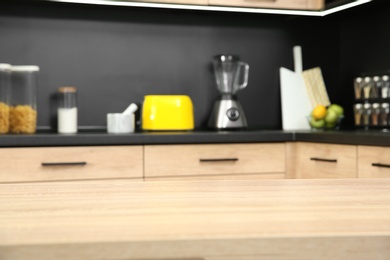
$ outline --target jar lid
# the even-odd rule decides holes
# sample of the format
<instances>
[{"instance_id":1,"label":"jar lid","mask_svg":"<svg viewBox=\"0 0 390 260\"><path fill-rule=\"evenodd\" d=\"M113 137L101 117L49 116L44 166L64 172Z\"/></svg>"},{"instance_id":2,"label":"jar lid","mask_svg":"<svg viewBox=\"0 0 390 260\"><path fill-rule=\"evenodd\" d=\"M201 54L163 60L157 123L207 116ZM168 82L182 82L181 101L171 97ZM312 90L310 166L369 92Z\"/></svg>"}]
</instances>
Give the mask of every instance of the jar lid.
<instances>
[{"instance_id":1,"label":"jar lid","mask_svg":"<svg viewBox=\"0 0 390 260\"><path fill-rule=\"evenodd\" d=\"M39 67L34 65L19 65L17 66L11 66L11 70L14 71L25 71L30 72L39 71Z\"/></svg>"},{"instance_id":2,"label":"jar lid","mask_svg":"<svg viewBox=\"0 0 390 260\"><path fill-rule=\"evenodd\" d=\"M10 64L0 63L0 69L3 70L10 70L12 66Z\"/></svg>"},{"instance_id":3,"label":"jar lid","mask_svg":"<svg viewBox=\"0 0 390 260\"><path fill-rule=\"evenodd\" d=\"M73 86L62 86L64 87L59 87L58 90L58 92L62 93L71 92L77 92L77 88Z\"/></svg>"}]
</instances>

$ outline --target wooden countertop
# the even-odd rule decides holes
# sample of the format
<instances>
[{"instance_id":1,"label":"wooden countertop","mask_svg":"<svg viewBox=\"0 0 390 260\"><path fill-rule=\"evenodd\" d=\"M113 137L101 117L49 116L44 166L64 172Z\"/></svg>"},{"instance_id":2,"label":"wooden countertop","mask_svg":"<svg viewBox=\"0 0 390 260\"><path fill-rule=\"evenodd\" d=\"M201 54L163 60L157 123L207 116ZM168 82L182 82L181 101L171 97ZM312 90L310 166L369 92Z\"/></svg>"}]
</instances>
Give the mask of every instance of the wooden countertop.
<instances>
[{"instance_id":1,"label":"wooden countertop","mask_svg":"<svg viewBox=\"0 0 390 260\"><path fill-rule=\"evenodd\" d=\"M232 181L164 182L129 182L125 181L6 184L0 184L0 259L177 259L237 260L282 259L390 259L390 179L351 179L347 180L286 180Z\"/></svg>"}]
</instances>

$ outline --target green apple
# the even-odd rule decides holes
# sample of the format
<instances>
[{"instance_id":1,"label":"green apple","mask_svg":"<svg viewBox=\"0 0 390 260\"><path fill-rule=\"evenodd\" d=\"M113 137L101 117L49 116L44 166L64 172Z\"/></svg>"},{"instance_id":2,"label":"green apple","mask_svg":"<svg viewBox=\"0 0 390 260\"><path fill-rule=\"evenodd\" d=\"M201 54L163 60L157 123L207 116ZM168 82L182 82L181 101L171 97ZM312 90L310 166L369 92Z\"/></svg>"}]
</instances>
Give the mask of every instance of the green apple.
<instances>
[{"instance_id":1,"label":"green apple","mask_svg":"<svg viewBox=\"0 0 390 260\"><path fill-rule=\"evenodd\" d=\"M336 125L336 123L335 122L329 123L326 122L325 125L325 129L334 129Z\"/></svg>"},{"instance_id":2,"label":"green apple","mask_svg":"<svg viewBox=\"0 0 390 260\"><path fill-rule=\"evenodd\" d=\"M336 123L338 119L339 115L334 110L330 109L330 110L328 109L324 120L325 120L326 123Z\"/></svg>"},{"instance_id":3,"label":"green apple","mask_svg":"<svg viewBox=\"0 0 390 260\"><path fill-rule=\"evenodd\" d=\"M309 122L311 126L311 127L316 128L323 128L325 124L325 120L323 119L316 120L315 118L311 117L310 120L310 122Z\"/></svg>"},{"instance_id":4,"label":"green apple","mask_svg":"<svg viewBox=\"0 0 390 260\"><path fill-rule=\"evenodd\" d=\"M344 110L343 107L337 104L333 104L329 106L328 109L328 110L332 110L336 112L338 116L342 116L344 114Z\"/></svg>"}]
</instances>

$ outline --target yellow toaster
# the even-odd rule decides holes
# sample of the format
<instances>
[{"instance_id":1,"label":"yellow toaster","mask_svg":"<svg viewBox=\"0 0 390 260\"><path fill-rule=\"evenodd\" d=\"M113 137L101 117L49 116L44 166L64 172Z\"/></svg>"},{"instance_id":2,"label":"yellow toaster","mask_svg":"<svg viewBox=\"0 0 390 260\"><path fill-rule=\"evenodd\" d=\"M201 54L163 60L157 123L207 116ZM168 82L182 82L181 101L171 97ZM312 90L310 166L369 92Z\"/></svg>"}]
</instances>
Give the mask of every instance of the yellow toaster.
<instances>
[{"instance_id":1,"label":"yellow toaster","mask_svg":"<svg viewBox=\"0 0 390 260\"><path fill-rule=\"evenodd\" d=\"M159 131L168 130L194 130L194 120L193 105L189 96L183 95L145 95L142 110L142 130L155 130Z\"/></svg>"}]
</instances>

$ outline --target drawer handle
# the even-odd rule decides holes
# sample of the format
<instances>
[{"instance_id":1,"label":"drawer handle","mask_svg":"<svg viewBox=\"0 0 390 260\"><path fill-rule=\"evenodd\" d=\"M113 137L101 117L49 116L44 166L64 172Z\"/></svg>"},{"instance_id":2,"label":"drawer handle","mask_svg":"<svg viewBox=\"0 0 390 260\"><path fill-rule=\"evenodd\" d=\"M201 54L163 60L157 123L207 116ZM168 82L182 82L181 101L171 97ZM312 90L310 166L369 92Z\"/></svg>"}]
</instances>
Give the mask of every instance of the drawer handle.
<instances>
[{"instance_id":1,"label":"drawer handle","mask_svg":"<svg viewBox=\"0 0 390 260\"><path fill-rule=\"evenodd\" d=\"M234 162L240 160L237 158L218 158L214 159L199 159L200 162Z\"/></svg>"},{"instance_id":2,"label":"drawer handle","mask_svg":"<svg viewBox=\"0 0 390 260\"><path fill-rule=\"evenodd\" d=\"M313 157L309 159L315 161L328 162L337 163L337 159L329 159L319 158Z\"/></svg>"},{"instance_id":3,"label":"drawer handle","mask_svg":"<svg viewBox=\"0 0 390 260\"><path fill-rule=\"evenodd\" d=\"M390 165L388 164L374 163L372 163L372 166L377 167L390 168Z\"/></svg>"},{"instance_id":4,"label":"drawer handle","mask_svg":"<svg viewBox=\"0 0 390 260\"><path fill-rule=\"evenodd\" d=\"M82 166L87 165L87 162L60 162L48 163L42 162L41 165L45 167L56 166Z\"/></svg>"}]
</instances>

